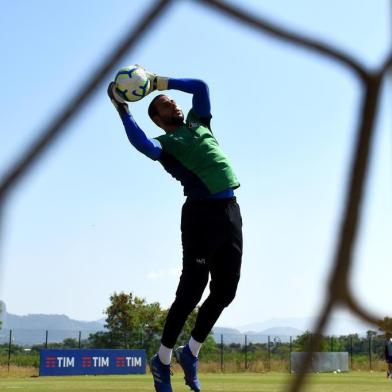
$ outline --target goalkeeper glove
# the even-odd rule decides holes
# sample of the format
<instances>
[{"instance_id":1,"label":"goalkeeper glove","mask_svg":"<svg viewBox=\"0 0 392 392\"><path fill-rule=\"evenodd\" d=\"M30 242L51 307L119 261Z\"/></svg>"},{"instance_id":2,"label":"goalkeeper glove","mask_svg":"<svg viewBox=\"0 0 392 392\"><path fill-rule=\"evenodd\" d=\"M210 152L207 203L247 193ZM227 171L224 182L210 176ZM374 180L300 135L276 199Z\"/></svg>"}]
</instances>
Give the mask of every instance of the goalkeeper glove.
<instances>
[{"instance_id":1,"label":"goalkeeper glove","mask_svg":"<svg viewBox=\"0 0 392 392\"><path fill-rule=\"evenodd\" d=\"M153 91L158 90L158 91L167 90L168 88L168 78L166 77L159 76L147 70L143 67L137 64L136 65L143 70L146 74L150 82L150 87L146 94L147 95Z\"/></svg>"},{"instance_id":2,"label":"goalkeeper glove","mask_svg":"<svg viewBox=\"0 0 392 392\"><path fill-rule=\"evenodd\" d=\"M109 87L108 85L107 93L112 103L120 115L121 116L125 114L130 114L129 107L128 109L128 104L122 99L116 91L116 87L115 82L110 82Z\"/></svg>"}]
</instances>

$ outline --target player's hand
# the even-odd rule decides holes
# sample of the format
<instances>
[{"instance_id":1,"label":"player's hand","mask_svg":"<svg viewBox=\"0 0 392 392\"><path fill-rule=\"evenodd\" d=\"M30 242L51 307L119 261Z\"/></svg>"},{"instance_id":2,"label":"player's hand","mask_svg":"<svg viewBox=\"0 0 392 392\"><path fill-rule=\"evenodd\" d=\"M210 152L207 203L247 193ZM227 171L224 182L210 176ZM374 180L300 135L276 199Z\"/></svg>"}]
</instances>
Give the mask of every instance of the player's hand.
<instances>
[{"instance_id":1,"label":"player's hand","mask_svg":"<svg viewBox=\"0 0 392 392\"><path fill-rule=\"evenodd\" d=\"M149 88L146 92L146 95L150 94L153 91L157 89L156 82L157 84L157 75L149 71L142 66L138 64L134 64L139 68L142 69L145 73L150 82L150 84Z\"/></svg>"},{"instance_id":2,"label":"player's hand","mask_svg":"<svg viewBox=\"0 0 392 392\"><path fill-rule=\"evenodd\" d=\"M142 66L138 64L135 64L142 69L143 69L147 76L150 81L150 87L146 94L147 95L153 91L158 90L158 91L167 90L168 88L168 78L166 77L159 76L149 71Z\"/></svg>"},{"instance_id":3,"label":"player's hand","mask_svg":"<svg viewBox=\"0 0 392 392\"><path fill-rule=\"evenodd\" d=\"M125 114L130 114L129 110L128 105L119 95L116 91L116 87L115 82L110 82L107 91L107 93L112 103L120 115Z\"/></svg>"}]
</instances>

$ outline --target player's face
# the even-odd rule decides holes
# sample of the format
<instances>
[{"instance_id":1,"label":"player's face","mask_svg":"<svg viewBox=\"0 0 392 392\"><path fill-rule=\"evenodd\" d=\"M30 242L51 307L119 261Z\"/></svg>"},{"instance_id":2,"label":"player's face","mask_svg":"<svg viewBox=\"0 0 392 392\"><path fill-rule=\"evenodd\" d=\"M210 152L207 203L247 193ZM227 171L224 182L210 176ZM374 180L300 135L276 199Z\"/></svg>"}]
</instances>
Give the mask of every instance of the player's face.
<instances>
[{"instance_id":1,"label":"player's face","mask_svg":"<svg viewBox=\"0 0 392 392\"><path fill-rule=\"evenodd\" d=\"M158 108L159 117L163 124L169 126L176 125L180 125L184 122L184 117L183 113L181 109L174 100L167 96L162 96L157 100L156 105L157 110Z\"/></svg>"}]
</instances>

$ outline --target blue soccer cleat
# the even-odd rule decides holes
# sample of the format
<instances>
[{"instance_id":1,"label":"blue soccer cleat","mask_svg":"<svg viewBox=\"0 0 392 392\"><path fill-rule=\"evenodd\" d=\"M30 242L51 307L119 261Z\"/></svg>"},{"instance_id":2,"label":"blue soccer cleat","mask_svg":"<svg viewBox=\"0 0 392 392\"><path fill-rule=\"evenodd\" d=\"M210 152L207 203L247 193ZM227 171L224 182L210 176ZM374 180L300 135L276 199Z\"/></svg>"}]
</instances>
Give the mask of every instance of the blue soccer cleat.
<instances>
[{"instance_id":1,"label":"blue soccer cleat","mask_svg":"<svg viewBox=\"0 0 392 392\"><path fill-rule=\"evenodd\" d=\"M181 346L177 348L174 352L177 361L181 366L183 370L185 375L184 380L185 378L185 384L189 386L192 391L199 392L201 391L201 385L198 379L198 358L193 355L187 343L185 346Z\"/></svg>"},{"instance_id":2,"label":"blue soccer cleat","mask_svg":"<svg viewBox=\"0 0 392 392\"><path fill-rule=\"evenodd\" d=\"M166 365L161 362L157 354L151 358L150 363L150 369L153 376L154 382L155 392L172 392L171 382L170 380L171 372L170 365Z\"/></svg>"}]
</instances>

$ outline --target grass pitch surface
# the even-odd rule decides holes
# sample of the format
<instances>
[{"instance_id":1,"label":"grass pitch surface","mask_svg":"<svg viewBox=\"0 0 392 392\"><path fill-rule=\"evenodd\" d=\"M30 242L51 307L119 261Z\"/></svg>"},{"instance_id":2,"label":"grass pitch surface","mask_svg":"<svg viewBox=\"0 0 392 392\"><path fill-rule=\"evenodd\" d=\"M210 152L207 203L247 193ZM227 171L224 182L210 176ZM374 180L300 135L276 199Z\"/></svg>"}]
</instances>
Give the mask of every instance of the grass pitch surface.
<instances>
[{"instance_id":1,"label":"grass pitch surface","mask_svg":"<svg viewBox=\"0 0 392 392\"><path fill-rule=\"evenodd\" d=\"M68 377L0 378L0 391L8 391L61 392L108 391L149 392L154 391L151 375L144 376L88 376ZM287 390L287 383L293 376L281 373L267 373L263 374L247 373L239 373L235 374L201 374L203 392L215 391L234 392L274 392ZM392 380L387 380L384 373L358 373L342 374L317 374L309 376L304 392L392 392ZM173 392L184 392L190 390L184 384L181 374L177 374L172 377Z\"/></svg>"}]
</instances>

